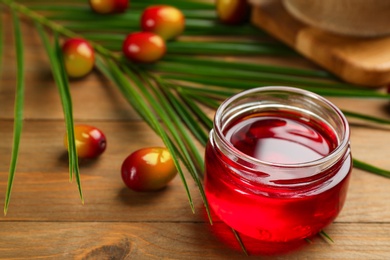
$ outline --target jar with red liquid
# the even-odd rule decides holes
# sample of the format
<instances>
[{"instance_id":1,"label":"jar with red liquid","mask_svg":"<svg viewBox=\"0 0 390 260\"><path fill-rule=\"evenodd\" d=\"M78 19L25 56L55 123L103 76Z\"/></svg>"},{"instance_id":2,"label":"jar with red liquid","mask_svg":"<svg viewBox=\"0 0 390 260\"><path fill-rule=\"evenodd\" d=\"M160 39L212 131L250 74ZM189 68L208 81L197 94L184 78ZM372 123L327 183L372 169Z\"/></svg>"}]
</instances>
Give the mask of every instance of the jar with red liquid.
<instances>
[{"instance_id":1,"label":"jar with red liquid","mask_svg":"<svg viewBox=\"0 0 390 260\"><path fill-rule=\"evenodd\" d=\"M307 238L319 232L336 218L342 208L345 201L352 164L349 139L350 133L348 122L340 110L325 98L305 90L288 87L261 87L245 91L230 98L223 102L216 112L213 130L211 131L205 154L205 189L207 198L211 208L222 221L240 233L265 242L290 242Z\"/></svg>"}]
</instances>

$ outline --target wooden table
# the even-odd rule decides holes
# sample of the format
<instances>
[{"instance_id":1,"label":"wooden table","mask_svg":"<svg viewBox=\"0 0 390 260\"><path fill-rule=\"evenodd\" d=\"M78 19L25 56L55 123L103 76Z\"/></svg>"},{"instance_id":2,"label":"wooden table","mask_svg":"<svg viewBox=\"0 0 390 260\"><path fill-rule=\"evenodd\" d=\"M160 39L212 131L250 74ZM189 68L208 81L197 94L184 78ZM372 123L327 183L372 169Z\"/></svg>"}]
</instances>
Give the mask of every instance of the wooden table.
<instances>
[{"instance_id":1,"label":"wooden table","mask_svg":"<svg viewBox=\"0 0 390 260\"><path fill-rule=\"evenodd\" d=\"M81 162L82 185L85 197L85 205L81 204L75 183L69 183L67 157L63 144L64 126L62 110L56 88L52 79L47 59L38 36L29 25L24 24L23 28L26 51L26 81L25 118L16 176L8 216L0 218L0 257L4 259L29 259L33 258L58 259L237 259L245 257L236 244L228 228L218 221L211 227L205 218L202 203L194 183L190 180L190 188L195 200L196 213L192 214L180 179L176 178L165 190L149 193L135 193L124 187L120 175L121 162L129 153L139 148L163 144L160 140L136 114L114 87L96 72L81 80L71 82L75 123L85 123L97 126L104 131L108 139L107 151L98 160ZM279 259L390 259L390 180L354 168L346 205L339 217L326 231L335 241L332 245L318 237L290 254L272 257ZM16 66L11 27L5 23L5 53L0 86L0 200L4 200L12 143L14 90L16 83ZM351 140L353 155L357 158L390 170L390 130L384 127L375 127L353 123ZM331 98L341 108L389 118L389 102L384 100ZM259 57L257 61L308 67L315 66L302 58L281 58ZM261 246L248 240L247 245L249 252L257 259ZM9 22L9 17L4 17L4 22Z\"/></svg>"}]
</instances>

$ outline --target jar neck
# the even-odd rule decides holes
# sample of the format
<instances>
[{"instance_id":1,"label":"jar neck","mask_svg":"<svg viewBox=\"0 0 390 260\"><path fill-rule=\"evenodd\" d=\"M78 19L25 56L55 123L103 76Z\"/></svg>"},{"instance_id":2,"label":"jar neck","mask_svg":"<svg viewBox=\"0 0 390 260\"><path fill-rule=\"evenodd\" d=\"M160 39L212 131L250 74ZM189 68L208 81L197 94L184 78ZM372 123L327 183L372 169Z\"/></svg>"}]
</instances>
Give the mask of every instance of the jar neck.
<instances>
[{"instance_id":1,"label":"jar neck","mask_svg":"<svg viewBox=\"0 0 390 260\"><path fill-rule=\"evenodd\" d=\"M231 165L237 165L241 170L236 172L241 177L251 182L275 186L301 186L316 182L325 178L329 178L334 172L331 168L338 167L350 154L349 138L350 134L348 122L340 110L324 98L310 92L298 89L286 87L263 87L243 92L225 101L219 108L216 113L214 121L214 127L210 134L210 143L221 152ZM235 148L225 135L225 128L234 120L246 113L250 113L252 111L294 111L294 113L300 113L301 117L313 118L326 124L334 133L337 138L337 147L327 155L317 160L298 163L279 163L263 161L248 155Z\"/></svg>"}]
</instances>

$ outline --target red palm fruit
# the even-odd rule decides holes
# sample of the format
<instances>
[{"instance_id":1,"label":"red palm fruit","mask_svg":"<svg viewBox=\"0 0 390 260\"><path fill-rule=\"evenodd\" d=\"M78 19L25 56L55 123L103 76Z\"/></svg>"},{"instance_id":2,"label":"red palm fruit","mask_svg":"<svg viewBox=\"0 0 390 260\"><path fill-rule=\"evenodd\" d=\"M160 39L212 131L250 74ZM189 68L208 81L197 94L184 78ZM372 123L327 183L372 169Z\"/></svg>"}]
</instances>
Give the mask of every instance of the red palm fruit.
<instances>
[{"instance_id":1,"label":"red palm fruit","mask_svg":"<svg viewBox=\"0 0 390 260\"><path fill-rule=\"evenodd\" d=\"M75 136L75 140L77 152L79 158L95 158L102 154L105 151L107 144L106 138L103 132L97 128L93 126L87 125L76 125L74 129ZM67 149L68 147L68 143L67 134L65 134L64 139L64 144Z\"/></svg>"},{"instance_id":2,"label":"red palm fruit","mask_svg":"<svg viewBox=\"0 0 390 260\"><path fill-rule=\"evenodd\" d=\"M163 39L168 40L175 38L183 32L185 27L185 18L182 12L178 9L172 6L164 5L154 5L156 6L151 6L145 9L141 17L141 27L143 31L148 31L153 32L161 36Z\"/></svg>"},{"instance_id":3,"label":"red palm fruit","mask_svg":"<svg viewBox=\"0 0 390 260\"><path fill-rule=\"evenodd\" d=\"M94 68L95 58L94 51L92 47L86 40L79 38L71 38L66 40L62 46L62 50L64 59L65 67L67 74L71 77L75 77L75 78L84 76L90 72Z\"/></svg>"},{"instance_id":4,"label":"red palm fruit","mask_svg":"<svg viewBox=\"0 0 390 260\"><path fill-rule=\"evenodd\" d=\"M219 19L222 23L229 24L239 24L245 22L249 20L250 10L250 6L247 0L216 0L216 9Z\"/></svg>"},{"instance_id":5,"label":"red palm fruit","mask_svg":"<svg viewBox=\"0 0 390 260\"><path fill-rule=\"evenodd\" d=\"M91 9L97 13L104 14L119 13L123 12L127 9L129 4L129 0L89 0L89 2Z\"/></svg>"},{"instance_id":6,"label":"red palm fruit","mask_svg":"<svg viewBox=\"0 0 390 260\"><path fill-rule=\"evenodd\" d=\"M171 155L167 149L162 147L151 147L140 149L130 154L124 161L121 168L121 173L122 179L128 188L137 191L152 191L162 189L178 174Z\"/></svg>"},{"instance_id":7,"label":"red palm fruit","mask_svg":"<svg viewBox=\"0 0 390 260\"><path fill-rule=\"evenodd\" d=\"M158 35L154 33L150 32L136 32L128 35L125 40L122 47L124 55L130 60L136 62L145 63L149 63L154 62L162 58L166 51L166 45L164 40Z\"/></svg>"}]
</instances>

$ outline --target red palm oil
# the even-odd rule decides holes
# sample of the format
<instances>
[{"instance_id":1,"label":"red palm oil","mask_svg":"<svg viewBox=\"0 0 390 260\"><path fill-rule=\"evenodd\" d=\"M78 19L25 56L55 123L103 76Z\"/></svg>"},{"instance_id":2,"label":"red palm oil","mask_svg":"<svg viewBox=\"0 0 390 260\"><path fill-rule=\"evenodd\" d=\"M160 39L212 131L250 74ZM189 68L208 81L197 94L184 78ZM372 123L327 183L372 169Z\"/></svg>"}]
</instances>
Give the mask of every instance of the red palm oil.
<instances>
[{"instance_id":1,"label":"red palm oil","mask_svg":"<svg viewBox=\"0 0 390 260\"><path fill-rule=\"evenodd\" d=\"M222 221L239 232L260 240L270 242L287 242L307 238L319 232L336 218L344 204L352 165L349 143L349 126L344 116L333 104L319 96L307 91L286 87L262 87L240 93L224 102L217 111L214 121L214 127L210 134L210 140L206 147L205 161L206 165L205 185L206 195L211 208Z\"/></svg>"}]
</instances>

